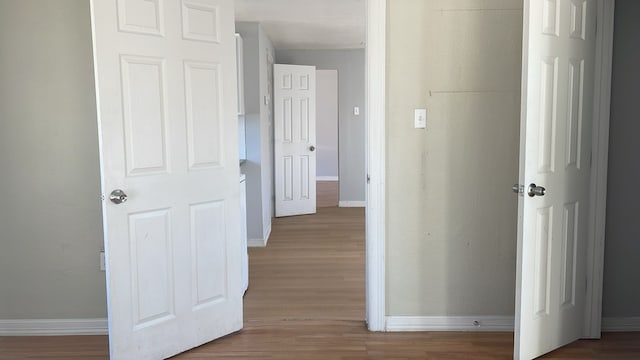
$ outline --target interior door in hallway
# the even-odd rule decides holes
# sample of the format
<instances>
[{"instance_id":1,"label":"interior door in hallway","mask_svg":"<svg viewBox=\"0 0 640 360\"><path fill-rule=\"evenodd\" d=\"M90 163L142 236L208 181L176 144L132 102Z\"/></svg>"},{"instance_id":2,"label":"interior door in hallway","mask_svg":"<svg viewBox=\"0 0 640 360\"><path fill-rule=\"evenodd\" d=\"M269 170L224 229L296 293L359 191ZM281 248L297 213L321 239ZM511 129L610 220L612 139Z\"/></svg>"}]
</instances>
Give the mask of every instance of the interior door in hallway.
<instances>
[{"instance_id":1,"label":"interior door in hallway","mask_svg":"<svg viewBox=\"0 0 640 360\"><path fill-rule=\"evenodd\" d=\"M277 217L308 214L314 214L316 209L316 70L314 66L274 64L274 126L275 212Z\"/></svg>"},{"instance_id":2,"label":"interior door in hallway","mask_svg":"<svg viewBox=\"0 0 640 360\"><path fill-rule=\"evenodd\" d=\"M234 0L174 0L160 1L126 0L111 1L93 0L91 4L101 152L104 226L107 261L107 274L110 354L112 359L160 359L179 353L240 329L242 324L239 176L237 142Z\"/></svg>"},{"instance_id":3,"label":"interior door in hallway","mask_svg":"<svg viewBox=\"0 0 640 360\"><path fill-rule=\"evenodd\" d=\"M532 359L580 338L583 333L587 281L586 274L587 219L589 208L590 165L593 110L593 97L596 30L596 0L526 0L524 10L524 39L520 168L520 182L525 188L519 199L516 305L515 359Z\"/></svg>"}]
</instances>

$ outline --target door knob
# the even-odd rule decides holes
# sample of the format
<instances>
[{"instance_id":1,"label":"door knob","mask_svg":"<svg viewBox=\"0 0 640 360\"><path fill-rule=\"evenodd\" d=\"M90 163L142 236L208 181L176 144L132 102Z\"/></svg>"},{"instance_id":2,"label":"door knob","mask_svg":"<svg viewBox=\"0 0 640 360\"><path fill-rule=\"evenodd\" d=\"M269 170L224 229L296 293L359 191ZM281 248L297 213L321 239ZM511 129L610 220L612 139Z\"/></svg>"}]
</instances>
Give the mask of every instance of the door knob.
<instances>
[{"instance_id":1,"label":"door knob","mask_svg":"<svg viewBox=\"0 0 640 360\"><path fill-rule=\"evenodd\" d=\"M315 152L316 147L315 149L315 145L314 147L313 145L309 147L309 150L313 152L314 150Z\"/></svg>"},{"instance_id":2,"label":"door knob","mask_svg":"<svg viewBox=\"0 0 640 360\"><path fill-rule=\"evenodd\" d=\"M117 189L112 191L109 197L110 201L114 203L115 204L120 204L127 201L128 198L126 194L123 190Z\"/></svg>"},{"instance_id":3,"label":"door knob","mask_svg":"<svg viewBox=\"0 0 640 360\"><path fill-rule=\"evenodd\" d=\"M535 183L531 183L528 188L528 194L530 197L539 196L544 196L546 191L546 189L545 188L541 186L537 186Z\"/></svg>"}]
</instances>

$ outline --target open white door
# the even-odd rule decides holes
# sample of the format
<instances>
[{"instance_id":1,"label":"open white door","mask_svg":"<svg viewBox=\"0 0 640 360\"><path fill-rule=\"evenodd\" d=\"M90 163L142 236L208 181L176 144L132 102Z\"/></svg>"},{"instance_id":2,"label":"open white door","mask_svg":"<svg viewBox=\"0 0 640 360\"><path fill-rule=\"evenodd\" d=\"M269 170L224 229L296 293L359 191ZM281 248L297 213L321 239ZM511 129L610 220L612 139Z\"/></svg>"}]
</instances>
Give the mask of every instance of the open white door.
<instances>
[{"instance_id":1,"label":"open white door","mask_svg":"<svg viewBox=\"0 0 640 360\"><path fill-rule=\"evenodd\" d=\"M314 66L288 65L274 64L274 123L275 193L275 211L277 217L308 214L314 214L316 210L316 154L315 150L316 132L316 71Z\"/></svg>"},{"instance_id":2,"label":"open white door","mask_svg":"<svg viewBox=\"0 0 640 360\"><path fill-rule=\"evenodd\" d=\"M581 337L585 315L587 222L589 207L589 190L592 143L593 96L596 29L596 0L526 0L524 7L523 73L520 166L520 184L524 184L519 203L516 304L515 359L532 359L571 342Z\"/></svg>"},{"instance_id":3,"label":"open white door","mask_svg":"<svg viewBox=\"0 0 640 360\"><path fill-rule=\"evenodd\" d=\"M110 351L112 359L155 359L166 358L240 329L242 325L242 300L241 295L239 173L237 147L234 15L233 0L91 0L101 150L103 202L107 272Z\"/></svg>"}]
</instances>

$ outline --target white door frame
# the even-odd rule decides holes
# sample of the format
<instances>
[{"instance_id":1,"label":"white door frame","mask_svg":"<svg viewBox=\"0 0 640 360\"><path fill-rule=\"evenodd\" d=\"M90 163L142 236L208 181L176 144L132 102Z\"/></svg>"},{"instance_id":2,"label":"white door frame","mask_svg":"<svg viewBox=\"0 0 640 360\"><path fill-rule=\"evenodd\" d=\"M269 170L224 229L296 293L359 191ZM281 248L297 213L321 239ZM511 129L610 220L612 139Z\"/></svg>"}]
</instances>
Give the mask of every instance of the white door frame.
<instances>
[{"instance_id":1,"label":"white door frame","mask_svg":"<svg viewBox=\"0 0 640 360\"><path fill-rule=\"evenodd\" d=\"M366 245L366 318L369 331L383 331L387 329L385 321L386 309L386 258L386 226L385 170L386 138L385 120L386 110L386 21L387 15L386 0L367 0L366 76L367 142L367 158ZM600 338L602 308L602 285L604 261L604 239L605 231L610 99L611 89L611 74L613 43L613 28L615 0L598 0L598 35L596 51L596 64L594 106L593 147L591 181L591 198L589 219L592 226L589 239L587 272L588 276L584 337L591 338Z\"/></svg>"},{"instance_id":2,"label":"white door frame","mask_svg":"<svg viewBox=\"0 0 640 360\"><path fill-rule=\"evenodd\" d=\"M599 0L597 5L598 9L597 20L596 59L594 85L594 116L592 144L591 195L589 219L590 226L587 253L587 300L585 306L585 320L583 334L584 338L600 338L601 328L605 230L607 185L611 88L615 0Z\"/></svg>"},{"instance_id":3,"label":"white door frame","mask_svg":"<svg viewBox=\"0 0 640 360\"><path fill-rule=\"evenodd\" d=\"M369 331L386 331L385 319L386 311L385 266L386 262L385 257L386 248L385 239L386 204L385 193L385 150L386 86L385 82L386 60L386 0L367 0L366 52L366 111L367 115L366 132L366 155L367 171L366 208L366 318Z\"/></svg>"}]
</instances>

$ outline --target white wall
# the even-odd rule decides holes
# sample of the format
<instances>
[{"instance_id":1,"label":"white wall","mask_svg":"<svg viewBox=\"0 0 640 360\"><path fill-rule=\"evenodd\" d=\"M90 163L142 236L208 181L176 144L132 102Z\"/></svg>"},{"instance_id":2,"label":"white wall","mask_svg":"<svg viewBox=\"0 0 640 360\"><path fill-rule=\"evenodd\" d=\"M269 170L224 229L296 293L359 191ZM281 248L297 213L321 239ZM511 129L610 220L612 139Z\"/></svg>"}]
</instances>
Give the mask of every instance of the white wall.
<instances>
[{"instance_id":1,"label":"white wall","mask_svg":"<svg viewBox=\"0 0 640 360\"><path fill-rule=\"evenodd\" d=\"M321 179L338 179L338 74L337 70L317 70L316 73L316 139L317 163L316 176Z\"/></svg>"},{"instance_id":2,"label":"white wall","mask_svg":"<svg viewBox=\"0 0 640 360\"><path fill-rule=\"evenodd\" d=\"M366 170L365 161L365 120L367 115L364 109L365 71L365 54L364 49L343 50L285 50L277 49L276 54L276 61L281 64L314 65L318 70L327 69L334 69L338 71L339 113L339 176L340 180L339 189L340 202L349 202L364 203L365 199ZM359 106L361 115L353 115L353 106Z\"/></svg>"},{"instance_id":3,"label":"white wall","mask_svg":"<svg viewBox=\"0 0 640 360\"><path fill-rule=\"evenodd\" d=\"M89 1L79 0L42 1L38 0L0 0L0 132L0 277L0 319L95 318L106 317L105 273L99 270L99 252L103 244L100 199L100 183L97 128L93 74Z\"/></svg>"},{"instance_id":4,"label":"white wall","mask_svg":"<svg viewBox=\"0 0 640 360\"><path fill-rule=\"evenodd\" d=\"M246 161L241 167L241 171L246 174L247 198L247 230L250 243L265 242L271 229L271 219L273 215L273 123L271 74L268 52L273 59L274 50L271 42L258 23L248 22L237 22L235 31L243 37L244 69L245 119ZM265 96L269 98L268 105L264 100Z\"/></svg>"},{"instance_id":5,"label":"white wall","mask_svg":"<svg viewBox=\"0 0 640 360\"><path fill-rule=\"evenodd\" d=\"M603 317L640 317L640 265L637 261L640 257L640 203L634 189L640 181L640 164L636 159L640 153L638 103L640 99L640 72L637 67L640 62L640 2L633 0L617 0L615 6L615 23L609 151L608 185L603 300Z\"/></svg>"},{"instance_id":6,"label":"white wall","mask_svg":"<svg viewBox=\"0 0 640 360\"><path fill-rule=\"evenodd\" d=\"M517 197L509 190L518 178L522 17L521 2L500 0L475 1L404 0L388 2L387 97L387 224L387 316L466 316L493 315L514 316L517 205ZM413 110L424 107L428 109L427 129L413 129Z\"/></svg>"}]
</instances>

